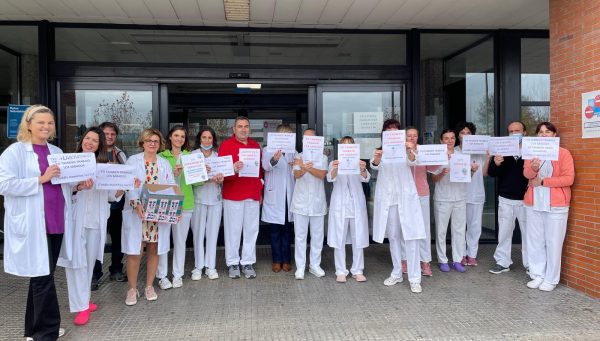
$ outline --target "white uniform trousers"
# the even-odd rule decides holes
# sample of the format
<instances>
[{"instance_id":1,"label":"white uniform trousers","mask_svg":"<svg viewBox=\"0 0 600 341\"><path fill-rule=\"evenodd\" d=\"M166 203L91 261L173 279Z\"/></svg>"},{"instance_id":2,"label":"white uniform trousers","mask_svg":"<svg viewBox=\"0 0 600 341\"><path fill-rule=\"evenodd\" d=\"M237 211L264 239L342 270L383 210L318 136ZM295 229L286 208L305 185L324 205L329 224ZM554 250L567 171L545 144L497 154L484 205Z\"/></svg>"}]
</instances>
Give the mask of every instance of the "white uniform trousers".
<instances>
[{"instance_id":1,"label":"white uniform trousers","mask_svg":"<svg viewBox=\"0 0 600 341\"><path fill-rule=\"evenodd\" d=\"M484 204L482 203L478 204L468 203L466 205L466 246L464 256L468 256L471 258L477 258L478 249L482 228L482 217Z\"/></svg>"},{"instance_id":2,"label":"white uniform trousers","mask_svg":"<svg viewBox=\"0 0 600 341\"><path fill-rule=\"evenodd\" d=\"M521 232L522 263L526 269L529 265L528 260L527 239L526 226L527 228L526 210L521 201L513 200L515 202L520 202L519 204L513 205L503 202L503 198L499 198L498 213L498 244L494 254L494 258L496 263L504 267L508 267L513 263L511 257L511 252L513 232L515 227L515 219L518 219Z\"/></svg>"},{"instance_id":3,"label":"white uniform trousers","mask_svg":"<svg viewBox=\"0 0 600 341\"><path fill-rule=\"evenodd\" d=\"M259 202L254 200L249 199L243 201L223 200L224 214L224 229L225 251L226 265L230 266L239 264L244 265L248 265L256 263L256 242L259 230ZM241 259L239 251L243 234L243 241Z\"/></svg>"},{"instance_id":4,"label":"white uniform trousers","mask_svg":"<svg viewBox=\"0 0 600 341\"><path fill-rule=\"evenodd\" d=\"M420 260L424 262L431 262L432 258L431 251L431 234L430 211L430 195L419 197L422 213L423 219L426 235L426 239L420 241L420 245L419 249L420 255Z\"/></svg>"},{"instance_id":5,"label":"white uniform trousers","mask_svg":"<svg viewBox=\"0 0 600 341\"><path fill-rule=\"evenodd\" d=\"M68 290L70 312L80 312L88 309L91 295L91 289L90 285L96 260L100 247L100 229L84 228L84 234L82 242L85 246L86 254L86 262L87 266L75 269L71 268L65 268Z\"/></svg>"},{"instance_id":6,"label":"white uniform trousers","mask_svg":"<svg viewBox=\"0 0 600 341\"><path fill-rule=\"evenodd\" d=\"M543 278L544 282L555 285L559 283L561 266L561 257L563 244L566 232L568 216L568 211L560 212L546 212L536 211L530 207L526 207L527 219L527 235L529 266L529 271L531 279Z\"/></svg>"},{"instance_id":7,"label":"white uniform trousers","mask_svg":"<svg viewBox=\"0 0 600 341\"><path fill-rule=\"evenodd\" d=\"M342 241L346 241L348 233L350 234L352 249L352 265L350 272L352 275L363 274L364 266L364 255L363 248L356 248L356 241L355 218L348 218L350 219L345 219L343 232L341 237ZM347 276L349 272L346 267L346 250L345 245L340 248L334 248L334 259L336 271L336 275L342 275Z\"/></svg>"},{"instance_id":8,"label":"white uniform trousers","mask_svg":"<svg viewBox=\"0 0 600 341\"><path fill-rule=\"evenodd\" d=\"M173 240L173 265L172 272L173 278L182 278L184 272L186 245L186 241L190 226L192 214L192 210L183 211L179 223L171 225L171 232ZM159 255L159 261L156 278L163 278L167 276L168 272L168 253Z\"/></svg>"},{"instance_id":9,"label":"white uniform trousers","mask_svg":"<svg viewBox=\"0 0 600 341\"><path fill-rule=\"evenodd\" d=\"M209 269L215 269L216 265L216 258L217 240L221 222L222 212L222 203L220 202L214 205L196 204L192 217L192 228L194 244L195 268L201 270L205 267ZM206 236L206 248L204 245L204 240Z\"/></svg>"},{"instance_id":10,"label":"white uniform trousers","mask_svg":"<svg viewBox=\"0 0 600 341\"><path fill-rule=\"evenodd\" d=\"M306 258L307 238L310 226L310 234L311 238L310 247L310 266L320 266L321 260L321 255L323 247L324 235L324 216L307 216L294 213L294 219L295 243L294 247L296 268L303 270L306 266Z\"/></svg>"},{"instance_id":11,"label":"white uniform trousers","mask_svg":"<svg viewBox=\"0 0 600 341\"><path fill-rule=\"evenodd\" d=\"M404 240L400 223L397 206L395 205L389 207L386 229L386 234L388 239L392 261L393 268L391 276L398 278L402 278L402 267L401 262L403 251L402 253L402 248L407 259L408 280L412 283L421 283L421 273L419 251L419 247L422 240L421 239L409 240Z\"/></svg>"},{"instance_id":12,"label":"white uniform trousers","mask_svg":"<svg viewBox=\"0 0 600 341\"><path fill-rule=\"evenodd\" d=\"M453 262L461 262L465 248L466 212L466 200L458 201L434 201L434 214L436 226L436 247L438 263L448 263L448 259L446 255L446 239L448 224L451 218L451 234L452 256Z\"/></svg>"}]
</instances>

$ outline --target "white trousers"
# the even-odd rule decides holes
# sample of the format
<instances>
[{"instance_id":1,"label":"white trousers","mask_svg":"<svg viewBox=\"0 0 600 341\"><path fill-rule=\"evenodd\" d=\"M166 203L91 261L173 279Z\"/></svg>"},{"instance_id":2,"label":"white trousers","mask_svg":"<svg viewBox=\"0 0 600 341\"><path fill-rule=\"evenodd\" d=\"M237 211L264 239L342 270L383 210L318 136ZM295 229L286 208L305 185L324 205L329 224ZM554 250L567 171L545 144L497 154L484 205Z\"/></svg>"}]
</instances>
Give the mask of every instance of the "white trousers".
<instances>
[{"instance_id":1,"label":"white trousers","mask_svg":"<svg viewBox=\"0 0 600 341\"><path fill-rule=\"evenodd\" d=\"M562 249L567 227L568 211L564 212L542 212L533 210L531 207L526 207L527 218L527 235L529 266L529 272L532 279L539 278L543 278L545 282L555 285L559 283L561 266L561 259Z\"/></svg>"},{"instance_id":2,"label":"white trousers","mask_svg":"<svg viewBox=\"0 0 600 341\"><path fill-rule=\"evenodd\" d=\"M434 201L434 214L436 226L436 247L438 263L448 263L448 259L446 255L446 239L448 224L451 218L451 234L452 256L453 262L461 262L465 248L466 212L466 203L464 199L459 201Z\"/></svg>"},{"instance_id":3,"label":"white trousers","mask_svg":"<svg viewBox=\"0 0 600 341\"><path fill-rule=\"evenodd\" d=\"M173 266L172 271L173 278L181 278L184 273L186 246L186 241L190 226L192 211L188 210L183 211L179 223L171 225L171 232L173 240L173 258L172 262ZM168 270L168 253L159 255L159 261L156 278L163 278L167 276Z\"/></svg>"},{"instance_id":4,"label":"white trousers","mask_svg":"<svg viewBox=\"0 0 600 341\"><path fill-rule=\"evenodd\" d=\"M224 231L225 251L226 265L230 266L239 264L244 265L248 265L256 263L256 242L259 230L259 202L254 200L235 201L231 200L223 200L224 214ZM241 258L239 252L242 235L243 237L242 251Z\"/></svg>"},{"instance_id":5,"label":"white trousers","mask_svg":"<svg viewBox=\"0 0 600 341\"><path fill-rule=\"evenodd\" d=\"M391 276L398 278L402 278L402 267L401 263L402 257L402 250L403 248L407 259L408 280L412 283L421 283L421 274L419 252L421 239L409 240L404 241L398 213L397 205L389 207L387 224L386 227L386 234L388 239L392 261L393 268Z\"/></svg>"},{"instance_id":6,"label":"white trousers","mask_svg":"<svg viewBox=\"0 0 600 341\"><path fill-rule=\"evenodd\" d=\"M216 265L216 260L217 240L221 222L222 212L222 204L220 201L218 204L212 205L196 204L192 217L192 228L194 244L195 268L201 270L206 267L210 269L215 269ZM206 248L204 245L204 240L206 236Z\"/></svg>"},{"instance_id":7,"label":"white trousers","mask_svg":"<svg viewBox=\"0 0 600 341\"><path fill-rule=\"evenodd\" d=\"M310 234L311 238L310 247L310 266L320 266L321 260L321 255L323 247L324 235L324 216L307 216L294 213L294 219L295 243L294 247L296 268L303 270L306 266L306 258L307 238L310 226Z\"/></svg>"},{"instance_id":8,"label":"white trousers","mask_svg":"<svg viewBox=\"0 0 600 341\"><path fill-rule=\"evenodd\" d=\"M345 219L343 232L341 237L344 243L349 232L350 234L352 249L352 265L350 272L352 275L363 274L364 266L364 255L363 248L356 247L356 232L355 221L355 218ZM336 275L342 275L347 276L349 272L346 267L346 250L345 245L340 248L334 248L334 259L336 271Z\"/></svg>"},{"instance_id":9,"label":"white trousers","mask_svg":"<svg viewBox=\"0 0 600 341\"><path fill-rule=\"evenodd\" d=\"M81 242L84 244L86 252L86 266L79 268L65 268L68 290L69 304L70 312L80 312L88 309L91 295L91 289L90 285L96 260L100 247L100 231L97 229L84 228L83 239Z\"/></svg>"},{"instance_id":10,"label":"white trousers","mask_svg":"<svg viewBox=\"0 0 600 341\"><path fill-rule=\"evenodd\" d=\"M466 203L466 246L464 256L468 256L471 258L475 258L477 257L479 242L482 230L482 217L484 205L483 203L480 204Z\"/></svg>"},{"instance_id":11,"label":"white trousers","mask_svg":"<svg viewBox=\"0 0 600 341\"><path fill-rule=\"evenodd\" d=\"M422 213L423 219L426 235L426 239L420 241L419 249L420 255L420 260L424 262L431 262L432 258L431 251L431 233L430 210L430 195L419 197Z\"/></svg>"},{"instance_id":12,"label":"white trousers","mask_svg":"<svg viewBox=\"0 0 600 341\"><path fill-rule=\"evenodd\" d=\"M513 263L511 257L511 252L513 232L515 227L515 219L518 219L521 232L522 244L521 242L523 266L527 268L529 266L528 259L527 236L526 229L527 225L526 214L526 210L521 201L520 204L514 205L504 203L500 198L498 208L498 244L494 254L494 258L496 263L504 267L508 267Z\"/></svg>"}]
</instances>

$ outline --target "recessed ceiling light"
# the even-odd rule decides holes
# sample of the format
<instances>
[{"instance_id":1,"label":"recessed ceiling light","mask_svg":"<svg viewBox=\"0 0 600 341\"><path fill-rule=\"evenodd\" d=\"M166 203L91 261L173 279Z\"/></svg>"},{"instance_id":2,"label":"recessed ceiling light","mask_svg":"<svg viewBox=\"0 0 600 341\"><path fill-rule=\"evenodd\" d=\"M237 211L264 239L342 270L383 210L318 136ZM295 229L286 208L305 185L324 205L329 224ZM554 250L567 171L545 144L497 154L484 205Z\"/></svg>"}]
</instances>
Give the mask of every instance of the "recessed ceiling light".
<instances>
[{"instance_id":1,"label":"recessed ceiling light","mask_svg":"<svg viewBox=\"0 0 600 341\"><path fill-rule=\"evenodd\" d=\"M223 0L224 7L226 20L231 21L250 21L250 0Z\"/></svg>"},{"instance_id":2,"label":"recessed ceiling light","mask_svg":"<svg viewBox=\"0 0 600 341\"><path fill-rule=\"evenodd\" d=\"M238 83L237 86L237 88L257 89L261 89L261 84L259 83Z\"/></svg>"},{"instance_id":3,"label":"recessed ceiling light","mask_svg":"<svg viewBox=\"0 0 600 341\"><path fill-rule=\"evenodd\" d=\"M111 41L110 44L115 45L131 45L131 42L127 41Z\"/></svg>"}]
</instances>

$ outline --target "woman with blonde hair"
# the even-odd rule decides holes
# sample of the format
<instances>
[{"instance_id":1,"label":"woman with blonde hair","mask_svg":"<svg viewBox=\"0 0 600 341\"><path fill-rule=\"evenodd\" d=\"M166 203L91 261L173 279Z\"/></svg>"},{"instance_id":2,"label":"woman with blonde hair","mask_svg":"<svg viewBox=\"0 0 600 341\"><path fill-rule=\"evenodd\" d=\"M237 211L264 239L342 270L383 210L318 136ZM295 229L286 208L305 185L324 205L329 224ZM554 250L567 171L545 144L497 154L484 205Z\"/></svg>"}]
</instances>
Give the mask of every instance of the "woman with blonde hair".
<instances>
[{"instance_id":1,"label":"woman with blonde hair","mask_svg":"<svg viewBox=\"0 0 600 341\"><path fill-rule=\"evenodd\" d=\"M18 142L12 144L0 155L0 195L4 195L4 271L17 276L30 277L30 281L25 314L25 329L24 336L38 340L56 340L64 330L59 328L61 319L54 280L54 274L59 254L66 259L72 259L73 251L69 244L61 248L63 238L70 238L72 233L71 210L71 184L52 184L51 179L60 176L59 166L49 164L48 156L52 154L62 154L61 149L49 143L56 135L54 113L48 108L41 105L32 105L24 114L21 121L17 138Z\"/></svg>"}]
</instances>

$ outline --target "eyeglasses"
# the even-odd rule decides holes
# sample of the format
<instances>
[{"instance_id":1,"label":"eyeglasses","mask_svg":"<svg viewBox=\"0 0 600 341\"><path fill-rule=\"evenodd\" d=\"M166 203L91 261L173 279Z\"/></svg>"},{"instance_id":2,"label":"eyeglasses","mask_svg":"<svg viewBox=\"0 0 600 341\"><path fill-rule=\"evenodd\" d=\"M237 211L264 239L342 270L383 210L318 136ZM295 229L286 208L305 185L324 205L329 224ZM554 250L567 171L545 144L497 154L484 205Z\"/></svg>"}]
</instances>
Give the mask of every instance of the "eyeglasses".
<instances>
[{"instance_id":1,"label":"eyeglasses","mask_svg":"<svg viewBox=\"0 0 600 341\"><path fill-rule=\"evenodd\" d=\"M160 140L145 140L144 143L151 144L160 144Z\"/></svg>"}]
</instances>

